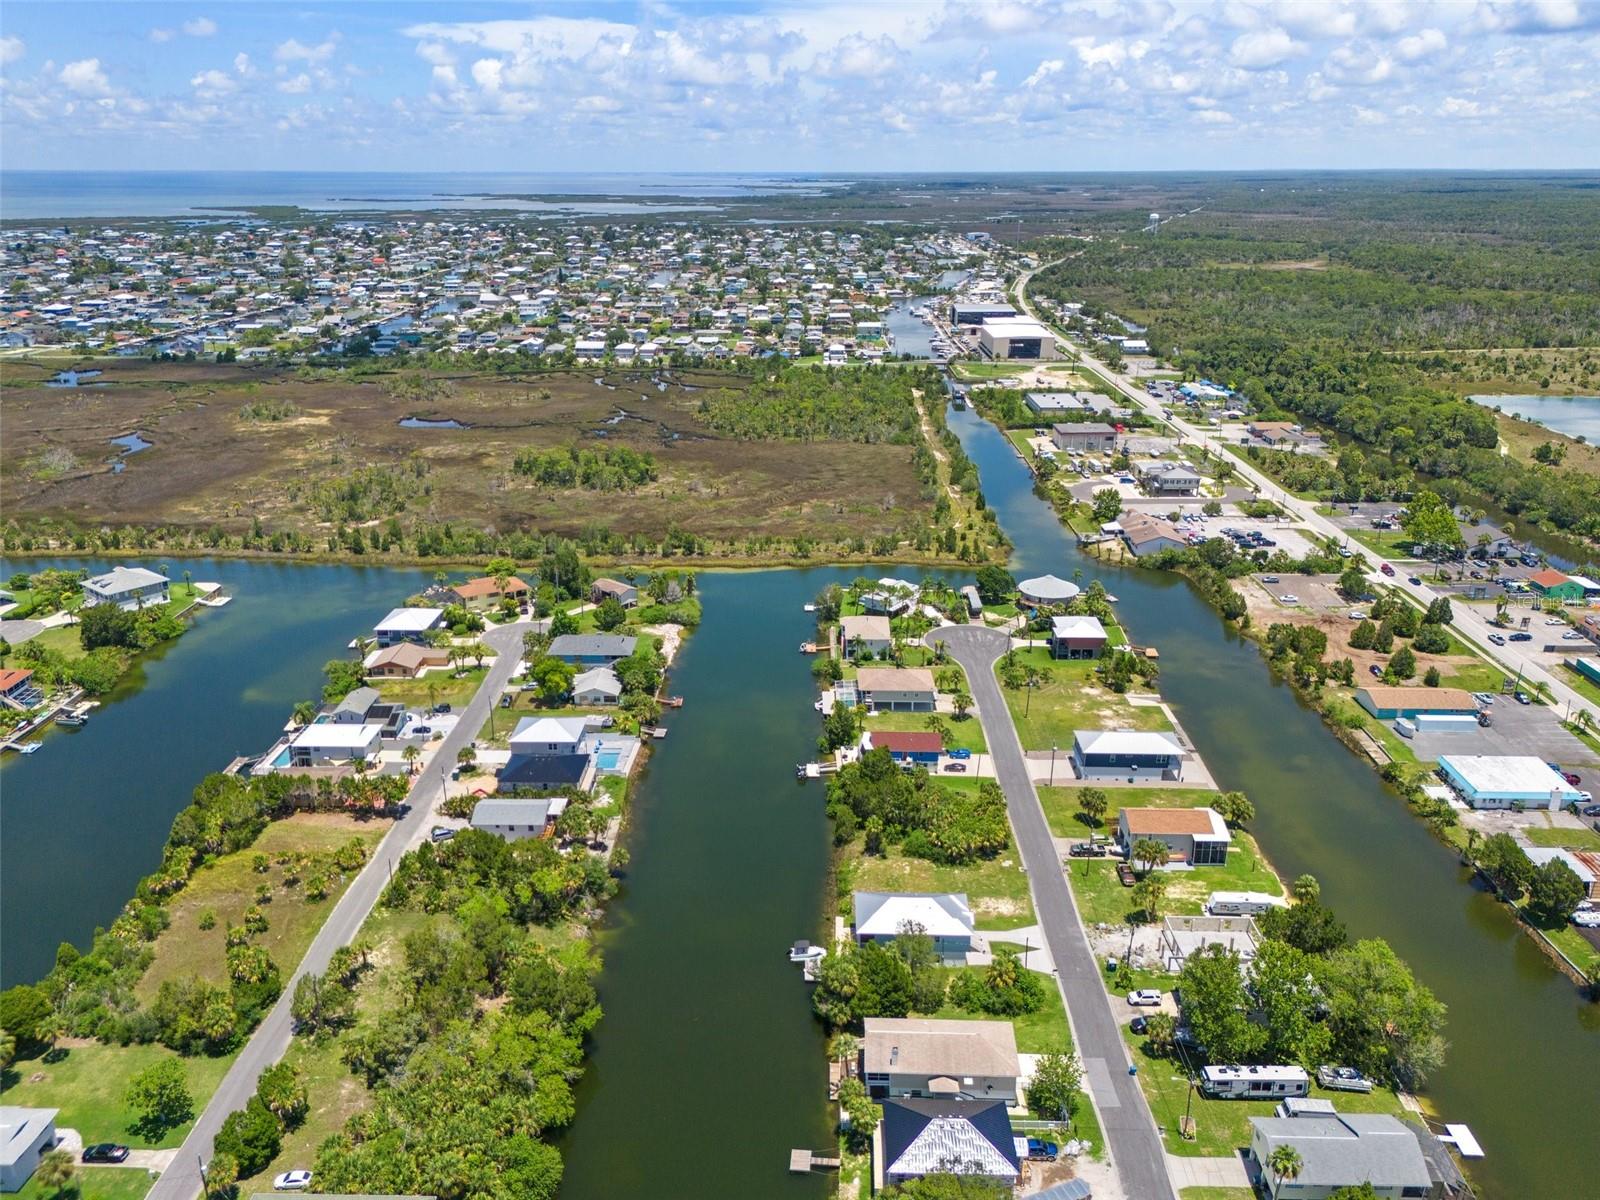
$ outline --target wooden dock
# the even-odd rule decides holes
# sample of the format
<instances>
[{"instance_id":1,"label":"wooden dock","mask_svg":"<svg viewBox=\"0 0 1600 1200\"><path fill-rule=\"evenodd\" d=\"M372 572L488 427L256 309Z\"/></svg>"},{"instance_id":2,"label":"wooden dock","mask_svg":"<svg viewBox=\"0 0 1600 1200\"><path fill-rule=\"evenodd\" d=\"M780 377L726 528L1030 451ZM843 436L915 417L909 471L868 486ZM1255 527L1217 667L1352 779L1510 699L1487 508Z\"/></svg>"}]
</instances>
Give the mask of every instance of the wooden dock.
<instances>
[{"instance_id":1,"label":"wooden dock","mask_svg":"<svg viewBox=\"0 0 1600 1200\"><path fill-rule=\"evenodd\" d=\"M816 1152L809 1149L798 1148L790 1151L789 1169L790 1173L805 1174L817 1170L839 1170L841 1159L827 1152Z\"/></svg>"}]
</instances>

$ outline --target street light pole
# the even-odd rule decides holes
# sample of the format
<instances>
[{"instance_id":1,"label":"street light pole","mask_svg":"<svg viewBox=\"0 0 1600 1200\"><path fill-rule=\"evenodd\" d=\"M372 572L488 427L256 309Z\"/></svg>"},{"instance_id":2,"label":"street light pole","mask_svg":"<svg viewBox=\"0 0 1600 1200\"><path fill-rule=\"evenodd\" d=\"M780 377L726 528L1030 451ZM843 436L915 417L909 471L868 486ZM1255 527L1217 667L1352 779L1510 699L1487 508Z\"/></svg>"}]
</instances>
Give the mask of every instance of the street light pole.
<instances>
[{"instance_id":1,"label":"street light pole","mask_svg":"<svg viewBox=\"0 0 1600 1200\"><path fill-rule=\"evenodd\" d=\"M1050 777L1050 786L1054 787L1054 776L1057 751L1058 747L1053 743L1052 750Z\"/></svg>"}]
</instances>

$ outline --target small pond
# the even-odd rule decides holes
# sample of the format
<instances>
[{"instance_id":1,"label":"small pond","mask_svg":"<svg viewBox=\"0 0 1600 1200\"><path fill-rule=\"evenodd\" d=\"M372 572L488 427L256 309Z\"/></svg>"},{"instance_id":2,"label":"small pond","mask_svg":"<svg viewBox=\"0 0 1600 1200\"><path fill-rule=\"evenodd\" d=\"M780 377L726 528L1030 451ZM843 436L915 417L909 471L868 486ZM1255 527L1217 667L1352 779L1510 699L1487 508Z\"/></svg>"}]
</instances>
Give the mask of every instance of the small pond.
<instances>
[{"instance_id":1,"label":"small pond","mask_svg":"<svg viewBox=\"0 0 1600 1200\"><path fill-rule=\"evenodd\" d=\"M397 422L401 428L422 429L467 429L471 426L452 418L425 418L413 416L408 416Z\"/></svg>"},{"instance_id":2,"label":"small pond","mask_svg":"<svg viewBox=\"0 0 1600 1200\"><path fill-rule=\"evenodd\" d=\"M80 371L70 370L64 370L60 372L52 379L46 382L45 386L55 388L75 388L79 386L81 381L90 380L103 374L102 370L94 369Z\"/></svg>"},{"instance_id":3,"label":"small pond","mask_svg":"<svg viewBox=\"0 0 1600 1200\"><path fill-rule=\"evenodd\" d=\"M121 474L126 466L125 460L128 456L153 447L153 443L145 438L139 432L135 431L127 434L108 439L113 445L119 448L117 456L112 465L113 473Z\"/></svg>"}]
</instances>

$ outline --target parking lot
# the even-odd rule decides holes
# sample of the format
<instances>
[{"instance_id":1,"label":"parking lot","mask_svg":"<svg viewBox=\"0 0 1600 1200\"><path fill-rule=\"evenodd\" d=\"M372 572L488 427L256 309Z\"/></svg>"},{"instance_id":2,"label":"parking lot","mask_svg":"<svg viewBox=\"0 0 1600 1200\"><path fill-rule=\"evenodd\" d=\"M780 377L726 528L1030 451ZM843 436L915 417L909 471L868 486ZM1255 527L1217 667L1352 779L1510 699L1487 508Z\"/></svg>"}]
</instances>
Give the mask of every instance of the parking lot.
<instances>
[{"instance_id":1,"label":"parking lot","mask_svg":"<svg viewBox=\"0 0 1600 1200\"><path fill-rule=\"evenodd\" d=\"M1250 577L1279 607L1299 609L1304 612L1320 615L1334 613L1345 616L1353 609L1364 606L1353 603L1338 590L1338 577L1329 575L1317 576L1293 575L1275 577L1267 573ZM1286 603L1281 597L1288 595L1296 598L1293 604ZM1278 582L1268 582L1275 578Z\"/></svg>"},{"instance_id":2,"label":"parking lot","mask_svg":"<svg viewBox=\"0 0 1600 1200\"><path fill-rule=\"evenodd\" d=\"M1419 733L1409 741L1419 759L1434 761L1442 754L1534 756L1586 776L1600 766L1600 758L1581 741L1562 727L1556 710L1548 706L1518 704L1511 695L1500 695L1490 707L1492 725L1464 733Z\"/></svg>"}]
</instances>

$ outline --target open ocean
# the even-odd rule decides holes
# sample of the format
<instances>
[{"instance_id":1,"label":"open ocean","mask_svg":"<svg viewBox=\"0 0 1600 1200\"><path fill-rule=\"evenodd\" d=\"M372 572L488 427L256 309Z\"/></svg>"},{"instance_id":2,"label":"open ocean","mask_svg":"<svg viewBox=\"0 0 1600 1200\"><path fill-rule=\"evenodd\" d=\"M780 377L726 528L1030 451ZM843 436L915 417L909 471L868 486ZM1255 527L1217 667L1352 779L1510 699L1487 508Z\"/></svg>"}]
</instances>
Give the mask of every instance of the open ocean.
<instances>
[{"instance_id":1,"label":"open ocean","mask_svg":"<svg viewBox=\"0 0 1600 1200\"><path fill-rule=\"evenodd\" d=\"M833 185L813 177L730 173L601 173L194 171L28 171L0 170L0 218L15 220L98 217L204 217L247 206L293 206L328 212L387 209L482 209L598 215L664 211L715 211L717 198L783 193L813 194ZM572 197L572 201L550 202L488 199L509 194ZM584 201L582 197L628 197L619 201Z\"/></svg>"}]
</instances>

